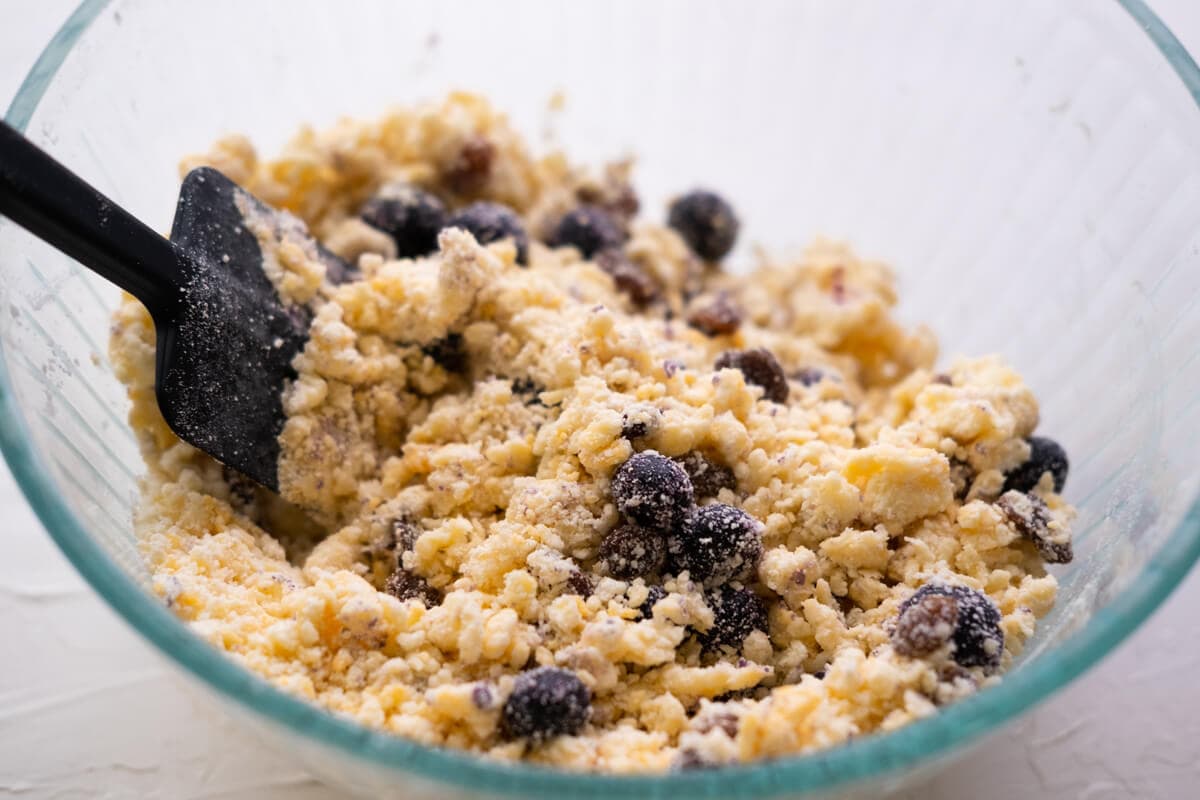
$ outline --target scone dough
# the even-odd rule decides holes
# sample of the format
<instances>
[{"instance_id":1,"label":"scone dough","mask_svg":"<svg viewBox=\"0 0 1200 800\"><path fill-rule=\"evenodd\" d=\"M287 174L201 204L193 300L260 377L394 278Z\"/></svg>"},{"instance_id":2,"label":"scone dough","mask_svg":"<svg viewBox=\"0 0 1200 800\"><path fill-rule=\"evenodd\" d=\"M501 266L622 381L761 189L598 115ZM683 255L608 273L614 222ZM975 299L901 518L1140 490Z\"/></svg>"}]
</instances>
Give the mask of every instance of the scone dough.
<instances>
[{"instance_id":1,"label":"scone dough","mask_svg":"<svg viewBox=\"0 0 1200 800\"><path fill-rule=\"evenodd\" d=\"M154 402L154 342L151 318L131 297L116 312L111 349L148 467L135 525L157 593L196 633L283 689L374 728L429 744L586 770L646 772L798 754L900 726L998 678L987 670L899 654L890 639L900 604L931 580L978 589L999 607L1006 668L1054 602L1056 585L1037 550L996 505L1006 474L1026 460L1038 404L1020 377L997 357L966 359L936 374L934 337L896 322L894 274L837 243L817 242L794 261L765 261L736 278L696 259L674 230L633 218L624 252L659 287L659 299L641 308L595 262L539 242L549 224L581 199L630 194L629 163L590 173L555 155L536 159L502 116L478 97L457 94L440 103L298 134L276 161L260 160L245 138L230 138L185 165L212 164L267 202L291 211L362 275L338 287L298 248L266 248L280 294L314 310L311 337L285 396L281 501L178 440L166 427ZM644 618L649 583L608 577L596 558L601 540L621 522L609 490L613 472L644 449L679 459L703 456L733 479L699 502L736 505L761 523L762 556L743 586L767 604L769 630L750 633L738 654L714 657L697 638L714 620L703 587L684 574L651 581L663 594ZM396 261L390 238L358 220L355 210L382 185L400 180L435 190L453 207L484 197L519 211L533 240L525 269L508 241L481 246L462 229L446 229L430 257ZM583 732L532 745L500 735L500 710L517 674L541 664L572 669L592 692L591 718ZM772 402L737 369L714 369L721 352L766 347L788 375L788 401ZM709 336L687 323L688 310L719 295L745 316L736 332ZM492 147L489 173L469 186L447 182L465 143L483 139ZM420 579L423 595L402 601L384 589L397 565ZM1037 490L1061 537L1071 512L1045 478ZM447 342L460 349L465 367L450 371L434 357ZM631 441L622 431L644 421L645 434Z\"/></svg>"}]
</instances>

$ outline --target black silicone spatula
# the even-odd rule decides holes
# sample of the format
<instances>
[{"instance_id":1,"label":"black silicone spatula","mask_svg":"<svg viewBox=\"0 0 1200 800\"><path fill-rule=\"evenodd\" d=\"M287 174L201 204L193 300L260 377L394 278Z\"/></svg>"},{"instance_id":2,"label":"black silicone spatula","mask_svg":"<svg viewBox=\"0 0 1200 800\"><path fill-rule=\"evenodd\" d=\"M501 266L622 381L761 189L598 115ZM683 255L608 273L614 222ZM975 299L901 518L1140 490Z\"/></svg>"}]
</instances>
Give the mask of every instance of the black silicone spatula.
<instances>
[{"instance_id":1,"label":"black silicone spatula","mask_svg":"<svg viewBox=\"0 0 1200 800\"><path fill-rule=\"evenodd\" d=\"M284 422L282 395L285 381L295 376L290 363L307 339L310 314L305 308L282 302L263 269L263 255L256 234L247 227L246 214L280 240L294 241L324 263L331 281L345 279L349 267L310 238L299 221L260 202L215 169L194 169L183 181L169 241L134 218L7 125L0 122L0 213L139 299L152 315L157 335L156 396L164 418L179 437L272 490L278 491L278 437Z\"/></svg>"}]
</instances>

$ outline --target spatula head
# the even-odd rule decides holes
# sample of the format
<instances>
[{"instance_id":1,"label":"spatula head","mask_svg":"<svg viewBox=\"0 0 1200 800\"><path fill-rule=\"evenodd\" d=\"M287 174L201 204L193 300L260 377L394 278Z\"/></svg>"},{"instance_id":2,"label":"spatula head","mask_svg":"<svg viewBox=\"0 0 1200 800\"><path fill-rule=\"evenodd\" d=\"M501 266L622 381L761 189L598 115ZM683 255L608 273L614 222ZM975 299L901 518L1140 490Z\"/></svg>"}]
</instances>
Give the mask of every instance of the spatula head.
<instances>
[{"instance_id":1,"label":"spatula head","mask_svg":"<svg viewBox=\"0 0 1200 800\"><path fill-rule=\"evenodd\" d=\"M264 253L246 218L254 219L255 230L270 230L277 238L295 241L326 264L330 279L342 281L350 269L310 237L298 220L257 200L215 169L204 167L191 171L183 181L171 235L189 276L177 307L156 320L157 340L156 396L166 422L180 438L276 492L278 488L279 436L285 420L281 399L286 382L296 376L290 362L306 343L311 315L307 308L282 301L264 271Z\"/></svg>"}]
</instances>

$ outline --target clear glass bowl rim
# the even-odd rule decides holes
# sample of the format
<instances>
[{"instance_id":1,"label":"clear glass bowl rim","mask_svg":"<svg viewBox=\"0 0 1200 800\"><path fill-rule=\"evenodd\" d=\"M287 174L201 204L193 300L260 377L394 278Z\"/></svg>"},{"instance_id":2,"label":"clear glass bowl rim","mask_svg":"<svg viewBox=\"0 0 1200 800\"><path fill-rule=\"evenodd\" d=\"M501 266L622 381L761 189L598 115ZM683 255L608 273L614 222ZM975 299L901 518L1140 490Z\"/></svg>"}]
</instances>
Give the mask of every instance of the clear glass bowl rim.
<instances>
[{"instance_id":1,"label":"clear glass bowl rim","mask_svg":"<svg viewBox=\"0 0 1200 800\"><path fill-rule=\"evenodd\" d=\"M1200 497L1195 500L1175 531L1125 590L1066 641L1009 675L998 685L892 733L864 737L834 748L803 756L717 770L658 776L619 776L573 773L526 765L497 762L453 750L433 748L365 728L273 687L203 641L120 569L88 534L83 524L60 497L49 469L35 449L12 392L5 355L0 351L0 448L25 496L60 549L108 604L170 659L228 699L312 741L389 768L469 790L518 795L590 797L641 796L681 796L746 797L825 790L870 778L881 778L959 748L1035 705L1094 665L1154 611L1186 575L1200 555ZM84 0L50 41L23 82L4 119L23 131L66 56L112 0ZM1144 0L1115 0L1143 29L1200 107L1200 67Z\"/></svg>"}]
</instances>

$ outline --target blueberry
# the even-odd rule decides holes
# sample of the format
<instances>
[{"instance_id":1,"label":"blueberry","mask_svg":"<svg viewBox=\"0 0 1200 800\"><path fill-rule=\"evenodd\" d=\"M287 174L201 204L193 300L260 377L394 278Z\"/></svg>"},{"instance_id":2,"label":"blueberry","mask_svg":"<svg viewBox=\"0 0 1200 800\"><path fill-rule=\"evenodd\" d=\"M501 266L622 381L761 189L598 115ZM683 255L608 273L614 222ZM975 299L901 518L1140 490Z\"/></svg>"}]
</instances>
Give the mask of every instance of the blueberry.
<instances>
[{"instance_id":1,"label":"blueberry","mask_svg":"<svg viewBox=\"0 0 1200 800\"><path fill-rule=\"evenodd\" d=\"M707 261L718 261L732 249L739 230L739 222L730 205L717 194L702 190L695 190L680 197L671 204L668 215L668 225L679 233L696 255Z\"/></svg>"},{"instance_id":2,"label":"blueberry","mask_svg":"<svg viewBox=\"0 0 1200 800\"><path fill-rule=\"evenodd\" d=\"M555 667L540 667L523 673L516 678L513 689L504 705L501 718L501 731L509 739L526 738L536 744L559 735L572 735L581 731L590 717L591 692L573 672Z\"/></svg>"},{"instance_id":3,"label":"blueberry","mask_svg":"<svg viewBox=\"0 0 1200 800\"><path fill-rule=\"evenodd\" d=\"M501 204L481 201L469 205L456 211L445 223L445 227L459 227L471 233L479 244L486 245L507 238L512 238L517 251L517 262L523 265L527 264L529 240L521 219L511 208Z\"/></svg>"},{"instance_id":4,"label":"blueberry","mask_svg":"<svg viewBox=\"0 0 1200 800\"><path fill-rule=\"evenodd\" d=\"M700 451L692 451L677 460L684 469L692 482L695 498L702 499L717 496L721 489L736 489L737 481L732 469L716 462Z\"/></svg>"},{"instance_id":5,"label":"blueberry","mask_svg":"<svg viewBox=\"0 0 1200 800\"><path fill-rule=\"evenodd\" d=\"M414 258L427 255L436 250L438 233L445 227L447 214L443 203L433 194L407 184L389 185L360 208L360 218L369 225L390 235L395 242L398 258Z\"/></svg>"},{"instance_id":6,"label":"blueberry","mask_svg":"<svg viewBox=\"0 0 1200 800\"><path fill-rule=\"evenodd\" d=\"M909 657L923 657L935 652L953 637L957 625L958 605L953 597L930 593L906 608L899 616L891 638L896 651Z\"/></svg>"},{"instance_id":7,"label":"blueberry","mask_svg":"<svg viewBox=\"0 0 1200 800\"><path fill-rule=\"evenodd\" d=\"M611 277L617 290L627 295L636 307L642 308L659 299L661 292L658 284L644 268L630 260L618 249L606 249L597 253L594 259L596 265Z\"/></svg>"},{"instance_id":8,"label":"blueberry","mask_svg":"<svg viewBox=\"0 0 1200 800\"><path fill-rule=\"evenodd\" d=\"M608 212L594 205L582 205L563 215L554 229L548 241L550 245L557 247L571 246L577 249L585 259L590 259L600 251L619 248L623 242L624 236L620 228Z\"/></svg>"},{"instance_id":9,"label":"blueberry","mask_svg":"<svg viewBox=\"0 0 1200 800\"><path fill-rule=\"evenodd\" d=\"M569 593L578 595L585 598L590 597L595 589L595 582L592 576L580 570L576 569L569 576L567 580L567 589Z\"/></svg>"},{"instance_id":10,"label":"blueberry","mask_svg":"<svg viewBox=\"0 0 1200 800\"><path fill-rule=\"evenodd\" d=\"M618 509L625 517L644 527L664 533L671 530L681 520L694 501L693 487L685 471L672 460L651 449L633 455L617 469L612 480L611 492Z\"/></svg>"},{"instance_id":11,"label":"blueberry","mask_svg":"<svg viewBox=\"0 0 1200 800\"><path fill-rule=\"evenodd\" d=\"M1034 436L1027 439L1031 449L1030 457L1026 462L1008 473L1004 487L1004 491L1013 490L1029 492L1035 488L1045 472L1051 472L1055 492L1062 492L1068 474L1069 462L1065 450L1055 441L1045 437Z\"/></svg>"},{"instance_id":12,"label":"blueberry","mask_svg":"<svg viewBox=\"0 0 1200 800\"><path fill-rule=\"evenodd\" d=\"M692 579L710 585L718 585L734 580L746 580L753 572L762 553L762 525L753 517L738 508L720 503L694 509L677 530L668 537L668 548L675 567L687 571Z\"/></svg>"},{"instance_id":13,"label":"blueberry","mask_svg":"<svg viewBox=\"0 0 1200 800\"><path fill-rule=\"evenodd\" d=\"M687 323L707 336L712 337L734 333L738 330L743 320L743 314L740 308L724 293L720 293L707 303L699 306L691 311L687 318Z\"/></svg>"},{"instance_id":14,"label":"blueberry","mask_svg":"<svg viewBox=\"0 0 1200 800\"><path fill-rule=\"evenodd\" d=\"M996 505L1004 514L1008 522L1018 533L1035 544L1044 560L1049 563L1069 563L1073 558L1073 549L1069 533L1066 529L1051 530L1050 525L1050 512L1044 501L1036 495L1011 490L1006 492L996 501Z\"/></svg>"},{"instance_id":15,"label":"blueberry","mask_svg":"<svg viewBox=\"0 0 1200 800\"><path fill-rule=\"evenodd\" d=\"M606 535L599 548L599 557L612 577L625 580L652 575L661 569L666 559L666 543L660 532L630 524L625 524L616 528Z\"/></svg>"},{"instance_id":16,"label":"blueberry","mask_svg":"<svg viewBox=\"0 0 1200 800\"><path fill-rule=\"evenodd\" d=\"M386 592L400 600L421 599L426 606L431 608L439 605L441 601L441 594L426 582L423 578L402 567L397 567L388 578L385 587Z\"/></svg>"},{"instance_id":17,"label":"blueberry","mask_svg":"<svg viewBox=\"0 0 1200 800\"><path fill-rule=\"evenodd\" d=\"M1001 615L995 604L985 595L969 587L937 584L926 584L900 606L899 610L901 618L920 603L923 609L922 614L932 613L923 605L927 597L938 596L951 598L956 604L955 622L951 639L954 646L952 656L955 662L964 667L982 666L990 669L999 666L1004 646L1004 634L1000 627Z\"/></svg>"},{"instance_id":18,"label":"blueberry","mask_svg":"<svg viewBox=\"0 0 1200 800\"><path fill-rule=\"evenodd\" d=\"M652 585L648 587L648 592L646 600L639 606L640 619L653 619L653 609L658 602L667 597L668 593L660 586Z\"/></svg>"},{"instance_id":19,"label":"blueberry","mask_svg":"<svg viewBox=\"0 0 1200 800\"><path fill-rule=\"evenodd\" d=\"M463 336L458 333L451 333L444 337L436 340L422 348L423 353L431 357L433 361L449 373L456 374L465 373L467 366L467 355L463 345Z\"/></svg>"},{"instance_id":20,"label":"blueberry","mask_svg":"<svg viewBox=\"0 0 1200 800\"><path fill-rule=\"evenodd\" d=\"M735 368L741 371L746 382L761 387L764 391L764 399L779 403L785 403L790 395L786 376L779 362L771 352L763 347L745 350L727 351L719 356L715 363L715 369Z\"/></svg>"},{"instance_id":21,"label":"blueberry","mask_svg":"<svg viewBox=\"0 0 1200 800\"><path fill-rule=\"evenodd\" d=\"M700 636L704 649L712 651L724 648L731 648L736 651L740 650L746 637L754 630L768 632L768 618L767 609L759 597L749 590L724 587L708 595L706 599L714 615L713 625Z\"/></svg>"}]
</instances>

